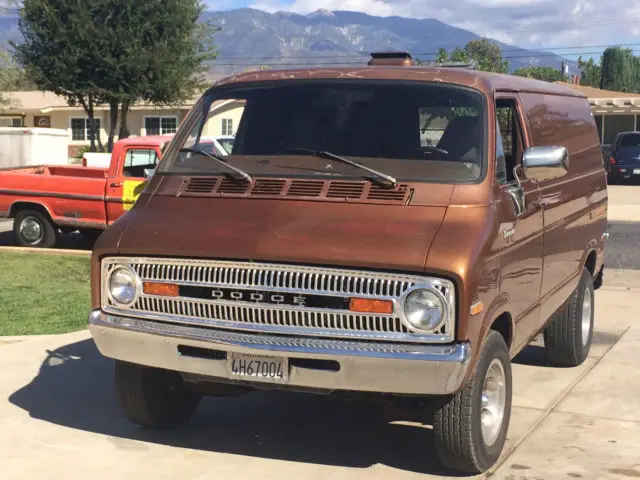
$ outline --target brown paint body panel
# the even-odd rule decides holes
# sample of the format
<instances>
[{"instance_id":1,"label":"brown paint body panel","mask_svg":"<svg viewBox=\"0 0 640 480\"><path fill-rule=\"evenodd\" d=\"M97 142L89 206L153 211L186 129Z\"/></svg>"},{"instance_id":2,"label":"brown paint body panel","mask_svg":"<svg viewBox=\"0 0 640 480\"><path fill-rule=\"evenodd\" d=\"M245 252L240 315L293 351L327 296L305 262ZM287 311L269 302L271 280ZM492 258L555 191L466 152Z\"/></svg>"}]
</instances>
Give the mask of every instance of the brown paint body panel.
<instances>
[{"instance_id":1,"label":"brown paint body panel","mask_svg":"<svg viewBox=\"0 0 640 480\"><path fill-rule=\"evenodd\" d=\"M365 67L244 73L224 80L218 84L275 80L299 80L325 78L386 79L447 82L476 88L486 96L489 118L495 118L495 97L506 96L516 101L523 122L522 147L559 145L567 147L570 157L569 173L563 177L542 183L524 179L527 206L523 215L517 217L506 187L495 180L496 124L489 120L487 144L489 149L487 174L479 183L463 185L408 183L411 194L405 204L373 204L365 202L251 198L215 196L179 196L188 178L155 176L134 207L100 237L94 251L92 265L92 306L99 308L99 259L105 255L140 255L251 260L368 268L377 270L423 272L446 277L456 282L457 298L456 341L470 341L475 361L484 337L496 318L507 313L511 321L511 352L514 356L541 330L574 289L588 255L596 253L596 273L602 268L604 256L603 234L606 230L607 191L596 126L585 96L563 86L516 77L449 68ZM481 300L485 310L474 316L469 315L471 305Z\"/></svg>"},{"instance_id":2,"label":"brown paint body panel","mask_svg":"<svg viewBox=\"0 0 640 480\"><path fill-rule=\"evenodd\" d=\"M348 266L396 271L422 271L427 249L439 229L446 207L417 207L309 202L291 202L278 200L183 198L155 195L149 201L141 223L130 224L119 246L119 254L149 255L285 262L304 264Z\"/></svg>"}]
</instances>

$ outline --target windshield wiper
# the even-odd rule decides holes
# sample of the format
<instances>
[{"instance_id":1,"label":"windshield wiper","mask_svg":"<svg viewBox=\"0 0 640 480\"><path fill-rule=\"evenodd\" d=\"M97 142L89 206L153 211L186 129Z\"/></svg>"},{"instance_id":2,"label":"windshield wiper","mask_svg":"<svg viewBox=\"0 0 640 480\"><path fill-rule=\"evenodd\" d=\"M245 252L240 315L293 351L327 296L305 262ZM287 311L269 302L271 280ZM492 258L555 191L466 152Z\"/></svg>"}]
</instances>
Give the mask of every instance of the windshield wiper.
<instances>
[{"instance_id":1,"label":"windshield wiper","mask_svg":"<svg viewBox=\"0 0 640 480\"><path fill-rule=\"evenodd\" d=\"M318 151L310 149L300 148L286 149L286 153L293 153L309 155L332 160L351 165L366 171L372 174L379 179L384 180L376 182L385 186L397 187L397 179L392 176L365 166L359 163L326 151Z\"/></svg>"},{"instance_id":2,"label":"windshield wiper","mask_svg":"<svg viewBox=\"0 0 640 480\"><path fill-rule=\"evenodd\" d=\"M240 169L229 164L223 157L216 155L210 153L196 148L182 148L178 151L183 152L200 154L223 165L237 174L239 178L251 183L253 179L250 174Z\"/></svg>"}]
</instances>

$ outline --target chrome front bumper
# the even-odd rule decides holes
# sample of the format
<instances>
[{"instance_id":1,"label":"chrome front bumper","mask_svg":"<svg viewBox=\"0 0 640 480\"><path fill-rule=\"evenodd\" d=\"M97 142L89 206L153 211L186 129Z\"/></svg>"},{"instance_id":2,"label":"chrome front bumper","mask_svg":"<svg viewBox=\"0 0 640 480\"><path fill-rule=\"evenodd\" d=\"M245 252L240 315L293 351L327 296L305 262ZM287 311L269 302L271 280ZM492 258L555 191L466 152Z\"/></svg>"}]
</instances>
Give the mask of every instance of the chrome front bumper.
<instances>
[{"instance_id":1,"label":"chrome front bumper","mask_svg":"<svg viewBox=\"0 0 640 480\"><path fill-rule=\"evenodd\" d=\"M327 390L343 390L424 395L451 394L460 388L469 367L471 352L470 345L466 343L447 345L415 345L349 341L235 332L199 327L186 326L114 315L96 309L89 316L89 329L99 351L106 357L138 364L205 376L222 379L231 379L226 360L182 355L178 349L188 347L221 351L302 359L331 360L340 363L339 372L290 365L288 386Z\"/></svg>"}]
</instances>

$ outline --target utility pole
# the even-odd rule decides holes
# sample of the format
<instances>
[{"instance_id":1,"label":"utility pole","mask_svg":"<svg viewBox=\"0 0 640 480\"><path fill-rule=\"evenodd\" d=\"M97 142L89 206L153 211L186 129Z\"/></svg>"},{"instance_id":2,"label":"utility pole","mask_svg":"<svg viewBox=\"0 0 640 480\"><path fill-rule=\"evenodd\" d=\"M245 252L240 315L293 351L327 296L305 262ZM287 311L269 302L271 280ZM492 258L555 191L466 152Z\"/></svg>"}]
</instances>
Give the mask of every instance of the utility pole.
<instances>
[{"instance_id":1,"label":"utility pole","mask_svg":"<svg viewBox=\"0 0 640 480\"><path fill-rule=\"evenodd\" d=\"M566 60L562 60L561 67L561 79L562 81L566 81L567 78L568 80L568 72L569 68L568 67L568 63Z\"/></svg>"}]
</instances>

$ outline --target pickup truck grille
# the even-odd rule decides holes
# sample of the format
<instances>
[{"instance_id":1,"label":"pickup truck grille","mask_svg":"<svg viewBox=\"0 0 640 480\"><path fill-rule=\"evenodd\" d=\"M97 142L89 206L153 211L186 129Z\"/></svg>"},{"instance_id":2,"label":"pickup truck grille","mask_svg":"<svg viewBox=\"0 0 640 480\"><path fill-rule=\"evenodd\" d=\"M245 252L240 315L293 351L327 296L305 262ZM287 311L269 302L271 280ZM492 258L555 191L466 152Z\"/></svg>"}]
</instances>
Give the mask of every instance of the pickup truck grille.
<instances>
[{"instance_id":1,"label":"pickup truck grille","mask_svg":"<svg viewBox=\"0 0 640 480\"><path fill-rule=\"evenodd\" d=\"M174 297L140 294L132 305L122 306L113 301L106 292L107 284L103 285L102 303L105 311L143 318L150 318L171 322L234 330L259 331L267 333L386 341L443 343L453 340L453 312L436 332L413 332L399 312L403 295L415 286L429 286L437 289L454 305L453 285L449 281L419 276L289 265L177 259L123 258L107 258L102 263L102 278L106 279L110 271L119 265L128 266L138 274L142 283L159 282L179 285L179 295ZM391 300L396 306L391 314L369 314L350 312L348 306L351 297Z\"/></svg>"}]
</instances>

